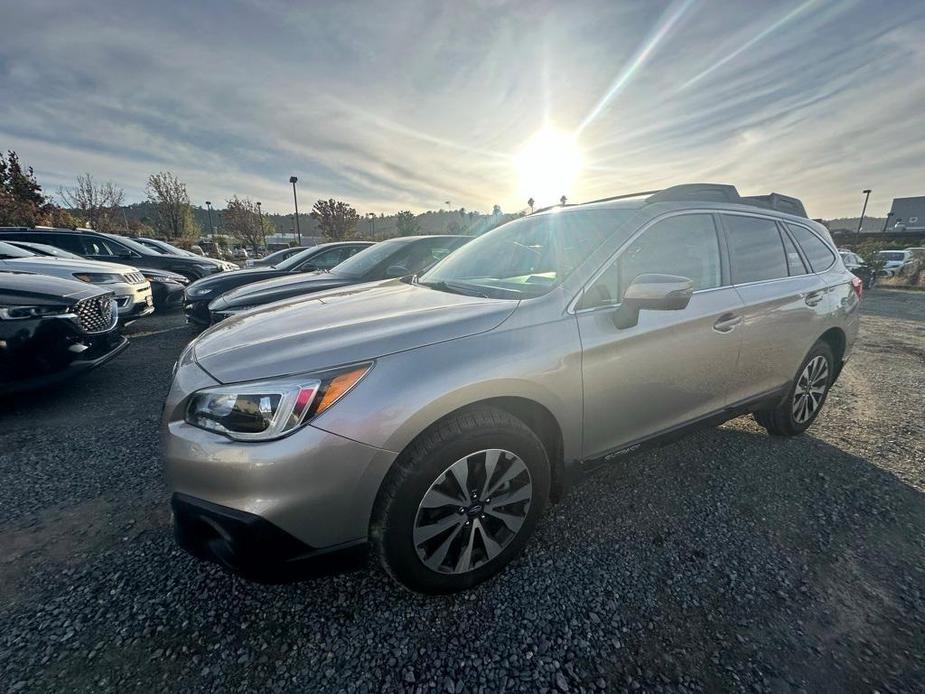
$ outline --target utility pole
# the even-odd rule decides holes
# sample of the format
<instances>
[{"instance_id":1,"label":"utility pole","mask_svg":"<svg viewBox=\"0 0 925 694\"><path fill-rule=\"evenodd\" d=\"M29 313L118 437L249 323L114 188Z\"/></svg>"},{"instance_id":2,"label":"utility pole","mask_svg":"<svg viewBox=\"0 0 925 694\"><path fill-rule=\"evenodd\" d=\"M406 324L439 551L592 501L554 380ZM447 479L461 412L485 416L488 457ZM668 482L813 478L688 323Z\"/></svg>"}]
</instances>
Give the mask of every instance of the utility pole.
<instances>
[{"instance_id":1,"label":"utility pole","mask_svg":"<svg viewBox=\"0 0 925 694\"><path fill-rule=\"evenodd\" d=\"M217 252L217 247L216 243L212 217L212 209L210 200L205 202L208 210L208 214L210 235L212 239L213 247L213 252Z\"/></svg>"},{"instance_id":2,"label":"utility pole","mask_svg":"<svg viewBox=\"0 0 925 694\"><path fill-rule=\"evenodd\" d=\"M857 233L860 234L862 230L863 221L870 194L872 192L871 189L866 189L861 192L865 195L865 198L858 226Z\"/></svg>"},{"instance_id":3,"label":"utility pole","mask_svg":"<svg viewBox=\"0 0 925 694\"><path fill-rule=\"evenodd\" d=\"M888 227L889 221L891 217L893 217L894 213L892 211L887 213L882 230L882 233L885 233Z\"/></svg>"},{"instance_id":4,"label":"utility pole","mask_svg":"<svg viewBox=\"0 0 925 694\"><path fill-rule=\"evenodd\" d=\"M301 235L299 221L298 203L297 201L296 184L299 179L295 176L291 176L289 180L292 185L293 189L295 212L295 225L298 241L297 245L301 246Z\"/></svg>"}]
</instances>

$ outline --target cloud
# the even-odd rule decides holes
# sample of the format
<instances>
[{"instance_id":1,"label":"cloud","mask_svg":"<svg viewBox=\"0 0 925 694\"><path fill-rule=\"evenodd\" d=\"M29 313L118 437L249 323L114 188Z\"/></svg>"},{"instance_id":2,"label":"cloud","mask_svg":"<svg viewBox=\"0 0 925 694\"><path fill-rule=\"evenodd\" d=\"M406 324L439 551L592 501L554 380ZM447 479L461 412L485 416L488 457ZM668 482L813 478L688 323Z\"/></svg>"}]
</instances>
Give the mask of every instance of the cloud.
<instances>
[{"instance_id":1,"label":"cloud","mask_svg":"<svg viewBox=\"0 0 925 694\"><path fill-rule=\"evenodd\" d=\"M900 2L831 4L807 0L757 5L729 0L646 3L587 2L577 6L552 1L436 3L414 0L357 4L265 2L127 4L106 0L81 7L63 0L34 0L0 9L7 31L0 50L0 147L17 149L52 191L86 171L124 186L131 199L141 199L147 174L169 168L186 180L194 200L224 200L235 194L261 199L267 211L290 211L289 175L299 175L300 197L344 197L361 210L432 209L449 199L455 207L519 209L516 154L548 122L567 131L579 130L586 167L568 198L578 200L691 180L728 180L747 192L778 190L802 196L813 215L854 214L861 188L872 187L871 211L887 207L892 196L922 194L920 116L925 108L925 56L918 38L925 27L925 6Z\"/></svg>"}]
</instances>

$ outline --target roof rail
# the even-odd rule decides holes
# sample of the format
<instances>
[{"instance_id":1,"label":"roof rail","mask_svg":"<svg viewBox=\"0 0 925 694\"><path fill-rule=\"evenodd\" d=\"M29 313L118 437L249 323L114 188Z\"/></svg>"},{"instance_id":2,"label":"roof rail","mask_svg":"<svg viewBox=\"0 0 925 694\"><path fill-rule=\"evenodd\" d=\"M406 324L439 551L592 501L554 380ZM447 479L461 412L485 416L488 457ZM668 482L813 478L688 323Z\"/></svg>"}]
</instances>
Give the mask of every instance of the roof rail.
<instances>
[{"instance_id":1,"label":"roof rail","mask_svg":"<svg viewBox=\"0 0 925 694\"><path fill-rule=\"evenodd\" d=\"M742 204L771 209L801 217L808 218L804 205L798 198L776 193L752 196L741 196L735 186L727 184L693 183L672 186L661 190L645 191L614 196L578 203L582 205L646 196L645 204L664 202L718 202ZM535 213L563 207L563 205L552 205L535 210ZM577 206L573 202L564 207Z\"/></svg>"}]
</instances>

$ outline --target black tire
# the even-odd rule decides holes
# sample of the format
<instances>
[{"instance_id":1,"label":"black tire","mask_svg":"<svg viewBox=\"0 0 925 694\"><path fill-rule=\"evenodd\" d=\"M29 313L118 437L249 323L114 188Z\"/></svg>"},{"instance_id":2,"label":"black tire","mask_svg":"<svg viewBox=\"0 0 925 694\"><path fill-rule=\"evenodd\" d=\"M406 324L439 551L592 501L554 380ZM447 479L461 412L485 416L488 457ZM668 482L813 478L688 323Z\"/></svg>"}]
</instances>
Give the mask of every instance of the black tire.
<instances>
[{"instance_id":1,"label":"black tire","mask_svg":"<svg viewBox=\"0 0 925 694\"><path fill-rule=\"evenodd\" d=\"M835 376L835 359L831 348L825 341L819 341L814 345L798 368L787 396L773 409L754 412L754 419L772 435L779 436L793 436L803 433L815 420L821 411ZM825 361L827 371L824 380L820 380L820 384L824 382L824 390L813 412L800 422L795 415L796 398L800 396L803 388L801 377L809 364L821 356Z\"/></svg>"},{"instance_id":2,"label":"black tire","mask_svg":"<svg viewBox=\"0 0 925 694\"><path fill-rule=\"evenodd\" d=\"M487 407L466 411L442 421L423 434L402 454L384 482L375 505L370 531L373 549L387 573L410 590L431 594L450 593L470 588L497 574L521 551L532 534L548 500L550 485L550 466L544 447L533 431L520 420L503 410ZM525 514L521 527L507 539L500 553L465 573L442 573L427 566L419 555L413 536L421 502L432 487L455 463L487 449L499 449L512 453L525 465L530 474L523 477L532 483L532 497L522 510ZM487 544L482 540L481 546L488 557ZM489 480L483 480L485 489L489 488ZM459 510L460 518L469 518ZM463 532L476 533L474 528Z\"/></svg>"}]
</instances>

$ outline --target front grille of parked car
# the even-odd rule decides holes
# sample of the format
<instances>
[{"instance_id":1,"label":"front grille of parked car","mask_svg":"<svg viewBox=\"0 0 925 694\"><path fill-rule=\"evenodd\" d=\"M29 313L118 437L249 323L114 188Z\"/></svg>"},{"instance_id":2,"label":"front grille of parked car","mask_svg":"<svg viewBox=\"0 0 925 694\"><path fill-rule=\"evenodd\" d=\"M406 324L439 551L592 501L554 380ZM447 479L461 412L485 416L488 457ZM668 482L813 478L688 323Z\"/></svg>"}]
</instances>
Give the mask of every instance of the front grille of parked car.
<instances>
[{"instance_id":1,"label":"front grille of parked car","mask_svg":"<svg viewBox=\"0 0 925 694\"><path fill-rule=\"evenodd\" d=\"M134 272L130 273L127 273L122 276L125 282L135 285L143 284L147 282L146 278L144 276L141 272Z\"/></svg>"},{"instance_id":2,"label":"front grille of parked car","mask_svg":"<svg viewBox=\"0 0 925 694\"><path fill-rule=\"evenodd\" d=\"M75 304L73 312L77 315L79 326L84 332L91 333L104 332L112 328L118 319L116 304L111 295L106 295L82 300Z\"/></svg>"}]
</instances>

